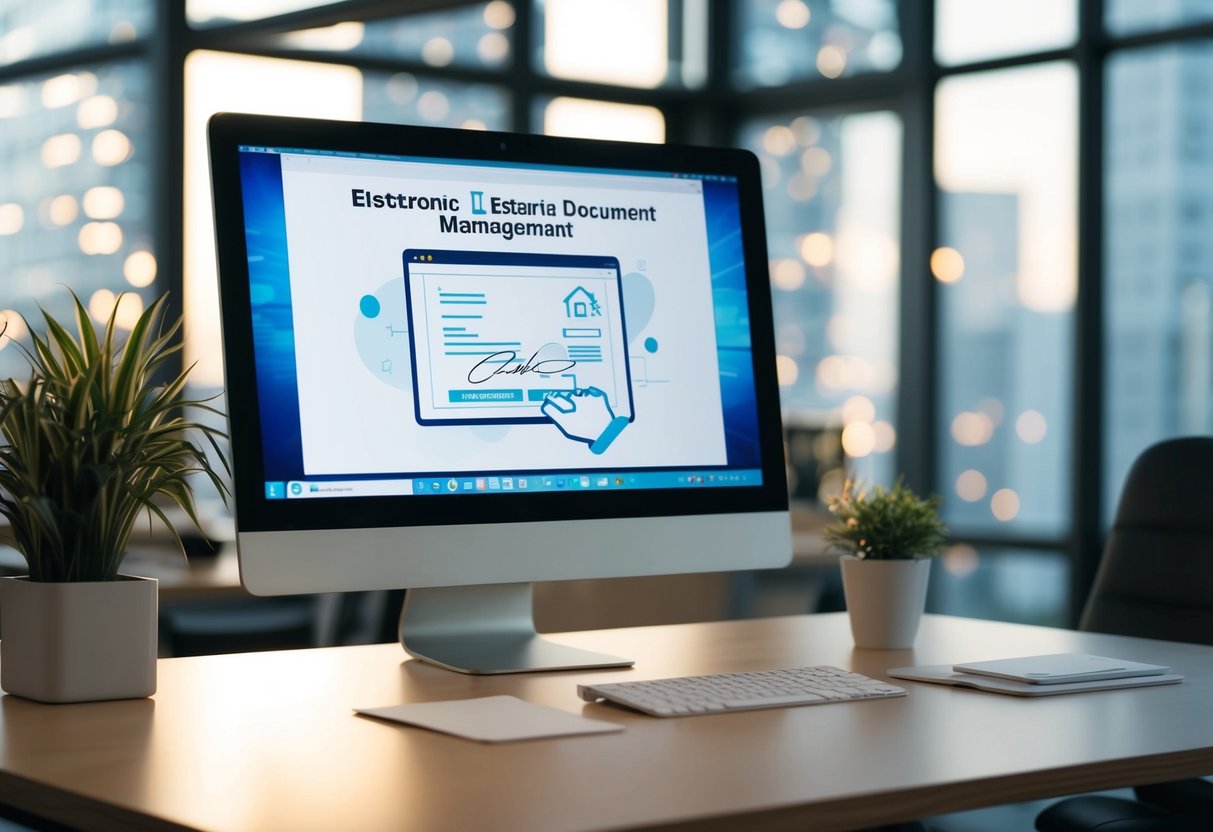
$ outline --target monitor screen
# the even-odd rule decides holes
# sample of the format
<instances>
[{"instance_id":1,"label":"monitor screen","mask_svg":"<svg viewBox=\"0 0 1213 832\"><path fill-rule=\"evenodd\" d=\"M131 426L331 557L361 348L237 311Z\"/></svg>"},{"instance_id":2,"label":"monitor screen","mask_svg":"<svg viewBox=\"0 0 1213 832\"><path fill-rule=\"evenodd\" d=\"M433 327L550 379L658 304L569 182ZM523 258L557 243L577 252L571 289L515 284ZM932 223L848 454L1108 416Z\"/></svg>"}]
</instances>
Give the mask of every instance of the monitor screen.
<instances>
[{"instance_id":1,"label":"monitor screen","mask_svg":"<svg viewBox=\"0 0 1213 832\"><path fill-rule=\"evenodd\" d=\"M635 145L477 132L228 115L213 118L210 129L238 539L244 584L263 593L464 585L769 566L787 562L786 497L757 164L744 151ZM740 552L751 524L770 524L777 531L760 553ZM628 528L644 543L628 553L606 540Z\"/></svg>"}]
</instances>

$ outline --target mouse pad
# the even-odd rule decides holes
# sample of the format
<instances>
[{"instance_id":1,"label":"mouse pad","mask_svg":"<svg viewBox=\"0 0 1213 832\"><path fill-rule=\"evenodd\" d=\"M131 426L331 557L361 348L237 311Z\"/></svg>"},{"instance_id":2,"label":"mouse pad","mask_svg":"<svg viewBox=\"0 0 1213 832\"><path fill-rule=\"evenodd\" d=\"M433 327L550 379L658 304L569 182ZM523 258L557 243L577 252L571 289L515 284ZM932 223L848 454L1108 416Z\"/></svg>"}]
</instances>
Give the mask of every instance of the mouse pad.
<instances>
[{"instance_id":1,"label":"mouse pad","mask_svg":"<svg viewBox=\"0 0 1213 832\"><path fill-rule=\"evenodd\" d=\"M482 742L495 743L574 735L619 732L624 730L623 726L604 721L588 719L562 710L526 702L515 697L505 695L470 699L417 703L371 708L354 709L358 714L407 724Z\"/></svg>"}]
</instances>

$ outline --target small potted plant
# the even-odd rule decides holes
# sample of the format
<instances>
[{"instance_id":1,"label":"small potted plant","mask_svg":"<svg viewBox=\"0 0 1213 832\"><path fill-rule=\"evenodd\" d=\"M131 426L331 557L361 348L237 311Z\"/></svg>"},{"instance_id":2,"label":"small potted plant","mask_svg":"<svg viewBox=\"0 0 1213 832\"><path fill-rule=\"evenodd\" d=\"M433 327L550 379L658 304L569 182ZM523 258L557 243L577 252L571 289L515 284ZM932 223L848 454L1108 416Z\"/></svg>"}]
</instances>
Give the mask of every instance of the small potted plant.
<instances>
[{"instance_id":1,"label":"small potted plant","mask_svg":"<svg viewBox=\"0 0 1213 832\"><path fill-rule=\"evenodd\" d=\"M75 335L44 311L45 333L30 332L30 346L14 342L31 366L28 381L0 380L0 515L7 519L9 537L28 563L29 576L0 579L0 688L45 703L145 697L155 692L157 641L157 581L118 573L134 526L141 517L157 519L181 543L162 506L176 505L197 524L190 478L197 473L208 477L223 496L227 489L197 438L205 438L226 470L228 461L216 442L223 432L188 419L185 408L213 409L182 397L188 371L173 372L168 361L180 351L180 319L165 327L166 296L162 296L142 313L126 337L120 339L116 307L99 335L80 300L73 294Z\"/></svg>"},{"instance_id":2,"label":"small potted plant","mask_svg":"<svg viewBox=\"0 0 1213 832\"><path fill-rule=\"evenodd\" d=\"M844 593L856 647L900 650L912 646L925 605L931 559L942 550L948 531L939 516L940 497L921 499L900 478L891 490L878 485L865 492L859 483L847 481L842 493L828 502L836 521L824 529L827 541L844 552L841 563Z\"/></svg>"}]
</instances>

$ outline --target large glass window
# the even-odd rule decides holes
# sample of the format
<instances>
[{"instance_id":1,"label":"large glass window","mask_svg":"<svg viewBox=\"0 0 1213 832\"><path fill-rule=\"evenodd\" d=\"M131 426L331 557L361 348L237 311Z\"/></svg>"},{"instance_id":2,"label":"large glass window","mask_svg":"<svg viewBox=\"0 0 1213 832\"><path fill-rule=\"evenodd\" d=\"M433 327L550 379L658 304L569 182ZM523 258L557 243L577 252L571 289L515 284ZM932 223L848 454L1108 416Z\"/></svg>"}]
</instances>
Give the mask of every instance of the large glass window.
<instances>
[{"instance_id":1,"label":"large glass window","mask_svg":"<svg viewBox=\"0 0 1213 832\"><path fill-rule=\"evenodd\" d=\"M942 64L954 65L1070 46L1078 38L1077 0L938 0L935 23L936 39L936 57ZM1128 0L1141 6L1140 0Z\"/></svg>"},{"instance_id":2,"label":"large glass window","mask_svg":"<svg viewBox=\"0 0 1213 832\"><path fill-rule=\"evenodd\" d=\"M1109 61L1106 83L1104 209L1105 414L1105 522L1109 522L1130 464L1147 445L1174 435L1213 434L1213 43L1205 41L1122 52Z\"/></svg>"},{"instance_id":3,"label":"large glass window","mask_svg":"<svg viewBox=\"0 0 1213 832\"><path fill-rule=\"evenodd\" d=\"M779 379L786 422L795 427L839 429L852 474L887 482L894 476L892 452L896 443L894 404L897 382L897 307L899 298L901 121L894 113L877 112L842 116L800 114L751 122L742 127L742 143L758 154L763 170L771 277L773 284Z\"/></svg>"},{"instance_id":4,"label":"large glass window","mask_svg":"<svg viewBox=\"0 0 1213 832\"><path fill-rule=\"evenodd\" d=\"M1067 591L1070 571L1066 555L1062 551L1021 549L983 546L975 547L966 543L957 543L947 548L933 566L930 587L929 610L975 618L1015 621L1053 627L1066 626L1069 622L1069 605Z\"/></svg>"},{"instance_id":5,"label":"large glass window","mask_svg":"<svg viewBox=\"0 0 1213 832\"><path fill-rule=\"evenodd\" d=\"M1143 2L1139 0L1105 0L1105 19L1108 30L1118 35L1125 35L1170 28L1180 26L1213 21L1213 3L1208 0L1183 0L1168 2Z\"/></svg>"},{"instance_id":6,"label":"large glass window","mask_svg":"<svg viewBox=\"0 0 1213 832\"><path fill-rule=\"evenodd\" d=\"M821 80L872 72L884 72L896 68L903 58L896 2L892 0L868 0L864 2L840 3L829 0L735 0L737 50L732 72L740 86L775 86L802 80Z\"/></svg>"},{"instance_id":7,"label":"large glass window","mask_svg":"<svg viewBox=\"0 0 1213 832\"><path fill-rule=\"evenodd\" d=\"M661 111L655 107L563 97L537 102L538 120L546 134L563 136L658 143L665 139L665 121Z\"/></svg>"},{"instance_id":8,"label":"large glass window","mask_svg":"<svg viewBox=\"0 0 1213 832\"><path fill-rule=\"evenodd\" d=\"M64 71L0 85L0 264L5 292L0 307L40 321L39 305L58 316L70 315L70 286L99 321L107 318L119 293L129 291L132 295L124 302L118 322L129 324L143 307L140 291L150 286L157 273L151 235L150 168L153 154L149 145L147 77L141 66L130 61ZM16 349L0 351L0 376L23 375L27 366Z\"/></svg>"},{"instance_id":9,"label":"large glass window","mask_svg":"<svg viewBox=\"0 0 1213 832\"><path fill-rule=\"evenodd\" d=\"M271 43L287 49L326 51L418 62L434 67L444 66L498 68L509 62L511 48L510 35L515 19L514 7L505 0L493 0L488 3L439 12L388 20L362 21L346 21L324 27L282 34L269 39Z\"/></svg>"},{"instance_id":10,"label":"large glass window","mask_svg":"<svg viewBox=\"0 0 1213 832\"><path fill-rule=\"evenodd\" d=\"M665 0L545 0L537 6L540 24L536 33L541 44L539 69L554 77L644 88L653 88L678 79L671 76L669 3Z\"/></svg>"},{"instance_id":11,"label":"large glass window","mask_svg":"<svg viewBox=\"0 0 1213 832\"><path fill-rule=\"evenodd\" d=\"M147 35L152 25L154 6L153 0L39 0L33 3L22 0L0 0L0 66L73 49L104 44L125 43Z\"/></svg>"},{"instance_id":12,"label":"large glass window","mask_svg":"<svg viewBox=\"0 0 1213 832\"><path fill-rule=\"evenodd\" d=\"M1070 457L1073 307L1076 289L1076 78L1072 64L1053 64L949 78L938 86L935 172L941 192L941 246L931 256L931 269L941 293L939 446L940 450L940 493L946 495L946 518L956 532L1059 536L1066 534L1070 523Z\"/></svg>"},{"instance_id":13,"label":"large glass window","mask_svg":"<svg viewBox=\"0 0 1213 832\"><path fill-rule=\"evenodd\" d=\"M245 0L185 0L187 17L191 26L198 27L215 27L234 22L256 20L321 6L330 5L338 0L259 0L252 2Z\"/></svg>"},{"instance_id":14,"label":"large glass window","mask_svg":"<svg viewBox=\"0 0 1213 832\"><path fill-rule=\"evenodd\" d=\"M810 500L845 474L889 483L901 473L941 494L957 547L937 567L933 609L1051 623L1068 621L1058 582L1088 580L1100 551L1089 530L1110 518L1131 461L1152 441L1213 429L1213 0L934 0L479 0L426 3L422 12L359 0L185 0L185 28L170 4L139 0L0 0L0 275L0 314L19 335L19 314L66 313L70 285L100 320L127 290L120 322L161 291L172 290L187 311L186 360L199 362L192 381L210 391L222 385L204 124L219 109L622 139L741 145L757 153L763 171L781 395L796 499ZM1102 443L1084 442L1073 423L1080 383L1093 399L1082 404ZM0 376L25 372L19 353L0 337ZM178 154L184 155L185 205L170 200ZM184 111L185 148L156 145L174 132L179 103ZM1080 100L1104 129L1078 135ZM182 90L169 70L179 60L186 71ZM1040 597L1014 594L1035 580ZM1080 230L1079 205L1096 208ZM934 121L922 104L934 96ZM1094 248L1100 263L1079 259Z\"/></svg>"}]
</instances>

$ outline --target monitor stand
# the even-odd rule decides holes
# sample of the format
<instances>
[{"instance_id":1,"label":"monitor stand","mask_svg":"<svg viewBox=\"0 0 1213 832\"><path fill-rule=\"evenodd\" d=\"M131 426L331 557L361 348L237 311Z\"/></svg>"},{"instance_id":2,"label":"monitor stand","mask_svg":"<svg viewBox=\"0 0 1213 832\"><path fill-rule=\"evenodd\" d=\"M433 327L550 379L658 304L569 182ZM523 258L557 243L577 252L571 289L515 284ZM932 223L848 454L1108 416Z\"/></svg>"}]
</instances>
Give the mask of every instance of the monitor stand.
<instances>
[{"instance_id":1,"label":"monitor stand","mask_svg":"<svg viewBox=\"0 0 1213 832\"><path fill-rule=\"evenodd\" d=\"M540 637L534 627L532 608L532 587L530 582L452 587L411 588L407 590L400 621L400 641L406 652L416 658L458 672L472 674L494 674L603 667L628 667L634 664L633 660L561 645Z\"/></svg>"}]
</instances>

